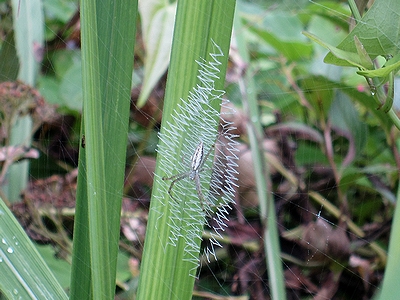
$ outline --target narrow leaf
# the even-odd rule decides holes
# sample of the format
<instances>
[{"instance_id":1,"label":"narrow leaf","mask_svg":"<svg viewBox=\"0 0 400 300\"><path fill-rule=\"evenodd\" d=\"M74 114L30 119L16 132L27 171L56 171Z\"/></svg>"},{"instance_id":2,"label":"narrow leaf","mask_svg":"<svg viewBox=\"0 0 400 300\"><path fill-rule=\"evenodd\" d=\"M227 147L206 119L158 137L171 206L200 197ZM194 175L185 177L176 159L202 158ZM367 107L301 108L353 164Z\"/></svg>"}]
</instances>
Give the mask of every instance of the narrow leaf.
<instances>
[{"instance_id":1,"label":"narrow leaf","mask_svg":"<svg viewBox=\"0 0 400 300\"><path fill-rule=\"evenodd\" d=\"M0 272L1 276L0 285L0 291L10 299L69 299L55 278L30 240L25 233L23 229L3 201L0 198Z\"/></svg>"}]
</instances>

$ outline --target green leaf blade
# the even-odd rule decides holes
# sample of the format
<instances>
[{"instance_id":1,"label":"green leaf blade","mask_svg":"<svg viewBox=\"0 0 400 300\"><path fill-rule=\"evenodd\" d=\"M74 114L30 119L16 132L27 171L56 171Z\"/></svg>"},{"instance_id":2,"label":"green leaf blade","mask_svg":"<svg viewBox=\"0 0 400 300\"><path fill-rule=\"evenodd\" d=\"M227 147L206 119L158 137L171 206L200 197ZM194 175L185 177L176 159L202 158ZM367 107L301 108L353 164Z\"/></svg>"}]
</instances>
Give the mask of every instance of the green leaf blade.
<instances>
[{"instance_id":1,"label":"green leaf blade","mask_svg":"<svg viewBox=\"0 0 400 300\"><path fill-rule=\"evenodd\" d=\"M83 94L84 102L82 132L85 136L86 146L84 150L81 146L79 169L77 199L77 214L75 226L71 298L80 299L91 296L95 299L109 299L114 298L120 222L120 215L125 163L120 157L125 157L126 151L128 123L135 29L137 12L137 2L125 1L121 2L107 1L84 1L82 5L82 50ZM74 278L81 278L85 280L85 284L75 281ZM76 264L82 265L82 261L86 262L81 270Z\"/></svg>"},{"instance_id":2,"label":"green leaf blade","mask_svg":"<svg viewBox=\"0 0 400 300\"><path fill-rule=\"evenodd\" d=\"M68 299L66 294L53 275L34 246L25 233L23 229L3 201L0 199L0 272L2 275L2 280L0 280L0 289L8 298L37 299Z\"/></svg>"}]
</instances>

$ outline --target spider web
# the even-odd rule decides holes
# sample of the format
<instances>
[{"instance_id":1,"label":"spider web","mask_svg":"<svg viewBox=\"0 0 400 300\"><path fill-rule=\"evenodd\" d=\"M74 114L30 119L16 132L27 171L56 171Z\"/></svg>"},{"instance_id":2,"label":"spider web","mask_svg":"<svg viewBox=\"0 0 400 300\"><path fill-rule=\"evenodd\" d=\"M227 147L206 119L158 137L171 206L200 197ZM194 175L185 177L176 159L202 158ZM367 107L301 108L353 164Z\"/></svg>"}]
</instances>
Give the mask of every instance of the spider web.
<instances>
[{"instance_id":1,"label":"spider web","mask_svg":"<svg viewBox=\"0 0 400 300\"><path fill-rule=\"evenodd\" d=\"M204 224L211 229L211 235L208 246L204 248L204 254L209 262L211 256L216 258L215 247L223 247L219 241L222 237L221 234L227 226L228 214L234 201L234 194L236 186L237 148L236 136L233 132L232 123L225 120L223 115L211 106L212 101L221 101L221 109L228 115L233 113L231 108L227 105L229 101L222 99L223 91L214 89L214 81L220 73L219 65L221 64L218 59L223 56L220 48L214 42L215 53L209 53L209 60L201 59L197 61L200 68L198 74L200 83L190 92L187 100L183 100L179 107L173 111L172 116L174 123L167 123L163 132L159 134L160 142L157 151L168 163L161 166L161 173L168 177L178 174L184 174L190 171L190 159L200 142L204 143L205 154L214 147L216 151L209 156L202 167L203 171L199 173L201 189L205 199L204 203L199 199L198 192L199 187L186 176L176 182L171 190L172 196L169 201L177 202L172 205L172 214L168 224L171 228L170 245L175 247L178 239L183 239L185 243L185 260L191 261L196 269L199 264L200 241L202 241L203 228ZM171 182L166 179L162 185L162 197L168 194ZM182 152L177 152L178 146L175 142L183 136L185 137ZM220 125L221 133L217 132Z\"/></svg>"}]
</instances>

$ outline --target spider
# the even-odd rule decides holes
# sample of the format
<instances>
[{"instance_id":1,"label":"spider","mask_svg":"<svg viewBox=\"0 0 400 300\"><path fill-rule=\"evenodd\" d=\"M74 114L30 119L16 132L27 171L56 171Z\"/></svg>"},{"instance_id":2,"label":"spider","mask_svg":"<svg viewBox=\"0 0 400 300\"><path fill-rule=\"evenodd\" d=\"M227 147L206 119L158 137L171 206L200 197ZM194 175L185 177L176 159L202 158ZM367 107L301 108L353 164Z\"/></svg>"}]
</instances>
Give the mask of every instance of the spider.
<instances>
[{"instance_id":1,"label":"spider","mask_svg":"<svg viewBox=\"0 0 400 300\"><path fill-rule=\"evenodd\" d=\"M196 189L201 206L201 207L204 212L204 202L206 202L209 206L210 204L205 198L203 194L201 189L200 176L200 172L205 171L204 165L208 158L214 148L214 145L211 146L208 152L204 155L204 145L201 140L190 159L190 169L189 171L177 174L170 177L163 177L162 180L172 180L172 181L168 190L168 193L173 200L174 198L171 192L173 187L175 183L187 177L191 180L195 182Z\"/></svg>"}]
</instances>

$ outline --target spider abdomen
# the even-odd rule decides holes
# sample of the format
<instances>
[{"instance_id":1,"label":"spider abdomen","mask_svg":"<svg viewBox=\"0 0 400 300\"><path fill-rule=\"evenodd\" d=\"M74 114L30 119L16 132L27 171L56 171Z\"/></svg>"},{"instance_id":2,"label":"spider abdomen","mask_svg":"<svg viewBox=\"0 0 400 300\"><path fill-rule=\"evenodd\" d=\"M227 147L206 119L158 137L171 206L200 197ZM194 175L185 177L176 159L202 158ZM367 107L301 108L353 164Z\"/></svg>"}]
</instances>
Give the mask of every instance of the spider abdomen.
<instances>
[{"instance_id":1,"label":"spider abdomen","mask_svg":"<svg viewBox=\"0 0 400 300\"><path fill-rule=\"evenodd\" d=\"M204 157L204 148L203 143L201 140L199 144L193 154L191 158L191 173L189 176L191 180L193 180L195 176L195 174L201 167L203 163Z\"/></svg>"}]
</instances>

